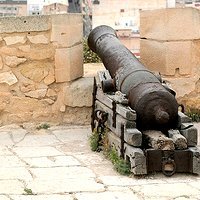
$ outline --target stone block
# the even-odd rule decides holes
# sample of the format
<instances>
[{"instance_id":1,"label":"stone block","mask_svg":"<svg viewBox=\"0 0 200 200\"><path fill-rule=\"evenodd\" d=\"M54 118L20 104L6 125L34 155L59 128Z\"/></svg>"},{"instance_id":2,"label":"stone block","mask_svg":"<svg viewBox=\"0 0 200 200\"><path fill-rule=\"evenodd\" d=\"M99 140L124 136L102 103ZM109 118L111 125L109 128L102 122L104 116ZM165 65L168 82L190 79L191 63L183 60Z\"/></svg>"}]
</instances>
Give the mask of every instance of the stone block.
<instances>
[{"instance_id":1,"label":"stone block","mask_svg":"<svg viewBox=\"0 0 200 200\"><path fill-rule=\"evenodd\" d=\"M22 181L15 179L17 180L0 180L0 193L3 194L7 195L12 194L19 194L19 195L24 193L24 185Z\"/></svg>"},{"instance_id":2,"label":"stone block","mask_svg":"<svg viewBox=\"0 0 200 200\"><path fill-rule=\"evenodd\" d=\"M37 16L28 16L12 17L8 17L0 18L0 33L11 33L16 32L20 33L21 32L27 32L34 31L38 32L41 31L45 31L50 30L51 26L51 21L50 16L46 15L41 15ZM34 23L34 27L33 25Z\"/></svg>"},{"instance_id":3,"label":"stone block","mask_svg":"<svg viewBox=\"0 0 200 200\"><path fill-rule=\"evenodd\" d=\"M53 68L54 67L52 62L46 62L32 61L32 62L21 64L21 69L20 71L23 76L29 79L34 81L35 82L40 82L45 79L45 78L49 76L50 73Z\"/></svg>"},{"instance_id":4,"label":"stone block","mask_svg":"<svg viewBox=\"0 0 200 200\"><path fill-rule=\"evenodd\" d=\"M167 40L188 40L199 39L200 37L200 31L199 33L200 25L200 12L198 9L192 8L176 8L172 9L163 9L147 11L141 11L140 20L140 34L142 38L146 38L149 39L166 41Z\"/></svg>"},{"instance_id":5,"label":"stone block","mask_svg":"<svg viewBox=\"0 0 200 200\"><path fill-rule=\"evenodd\" d=\"M3 67L3 61L1 56L0 58L0 69L4 68Z\"/></svg>"},{"instance_id":6,"label":"stone block","mask_svg":"<svg viewBox=\"0 0 200 200\"><path fill-rule=\"evenodd\" d=\"M48 44L49 42L49 40L47 36L45 35L39 34L41 35L36 35L30 36L32 35L27 36L27 37L31 43L36 44Z\"/></svg>"},{"instance_id":7,"label":"stone block","mask_svg":"<svg viewBox=\"0 0 200 200\"><path fill-rule=\"evenodd\" d=\"M20 46L17 48L23 52L29 53L31 49L30 45L22 45L24 46Z\"/></svg>"},{"instance_id":8,"label":"stone block","mask_svg":"<svg viewBox=\"0 0 200 200\"><path fill-rule=\"evenodd\" d=\"M29 52L28 48L27 49L28 52L25 54L27 58L30 58L32 60L42 60L49 59L53 64L52 60L54 59L55 53L55 48L53 48L53 46L49 44L50 45L44 45L40 44L42 45L38 45L34 47L31 47L30 50Z\"/></svg>"},{"instance_id":9,"label":"stone block","mask_svg":"<svg viewBox=\"0 0 200 200\"><path fill-rule=\"evenodd\" d=\"M194 124L188 123L183 123L182 122L181 127L180 133L187 139L187 142L189 147L193 147L197 145L197 140L198 142L197 136L198 138L198 133L197 128L192 125Z\"/></svg>"},{"instance_id":10,"label":"stone block","mask_svg":"<svg viewBox=\"0 0 200 200\"><path fill-rule=\"evenodd\" d=\"M40 99L44 98L47 92L47 89L37 89L39 90L30 91L26 93L25 94L24 92L25 96L33 98Z\"/></svg>"},{"instance_id":11,"label":"stone block","mask_svg":"<svg viewBox=\"0 0 200 200\"><path fill-rule=\"evenodd\" d=\"M13 45L19 43L20 43L24 44L26 41L27 40L25 36L11 36L7 37L4 37L4 39L6 43L6 45Z\"/></svg>"},{"instance_id":12,"label":"stone block","mask_svg":"<svg viewBox=\"0 0 200 200\"><path fill-rule=\"evenodd\" d=\"M141 39L141 50L140 54L141 58L141 62L150 70L159 72L163 75L190 75L194 65L194 63L192 59L192 42L190 41L180 41L162 42L150 40Z\"/></svg>"},{"instance_id":13,"label":"stone block","mask_svg":"<svg viewBox=\"0 0 200 200\"><path fill-rule=\"evenodd\" d=\"M56 82L65 82L74 80L83 76L83 48L81 43L80 45L79 45L69 48L56 49L55 58L55 74Z\"/></svg>"},{"instance_id":14,"label":"stone block","mask_svg":"<svg viewBox=\"0 0 200 200\"><path fill-rule=\"evenodd\" d=\"M87 78L81 78L77 80L72 82L69 86L66 87L64 91L64 104L71 107L84 107L82 106L91 107L92 105L92 100L93 82L93 78L89 78L89 77Z\"/></svg>"},{"instance_id":15,"label":"stone block","mask_svg":"<svg viewBox=\"0 0 200 200\"><path fill-rule=\"evenodd\" d=\"M83 32L83 28L82 15L78 14L65 14L61 15L52 15L52 27L51 38L51 42L55 42L59 47L69 47L74 45L75 44L80 43L82 42Z\"/></svg>"},{"instance_id":16,"label":"stone block","mask_svg":"<svg viewBox=\"0 0 200 200\"><path fill-rule=\"evenodd\" d=\"M14 74L10 71L8 72L6 72L0 73L0 83L5 83L9 85L9 86L13 85L18 82L18 80Z\"/></svg>"},{"instance_id":17,"label":"stone block","mask_svg":"<svg viewBox=\"0 0 200 200\"><path fill-rule=\"evenodd\" d=\"M26 62L27 59L26 58L22 58L15 56L6 56L5 59L5 64L9 66L10 67L15 67L21 64L22 63Z\"/></svg>"}]
</instances>

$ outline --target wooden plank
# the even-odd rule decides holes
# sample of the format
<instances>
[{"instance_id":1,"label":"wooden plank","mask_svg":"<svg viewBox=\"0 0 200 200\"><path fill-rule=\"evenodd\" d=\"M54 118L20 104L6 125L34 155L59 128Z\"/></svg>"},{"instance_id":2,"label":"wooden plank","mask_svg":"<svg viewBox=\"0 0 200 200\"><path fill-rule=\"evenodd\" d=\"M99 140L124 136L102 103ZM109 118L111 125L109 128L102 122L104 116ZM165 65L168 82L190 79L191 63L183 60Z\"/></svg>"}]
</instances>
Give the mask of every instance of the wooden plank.
<instances>
[{"instance_id":1,"label":"wooden plank","mask_svg":"<svg viewBox=\"0 0 200 200\"><path fill-rule=\"evenodd\" d=\"M124 106L120 104L116 104L116 112L120 115L126 119L133 121L136 120L136 112L133 110L128 106ZM96 99L98 100L105 105L111 109L112 109L113 105L113 99L110 98L111 95L104 94L102 90L99 87L97 90L97 94Z\"/></svg>"},{"instance_id":2,"label":"wooden plank","mask_svg":"<svg viewBox=\"0 0 200 200\"><path fill-rule=\"evenodd\" d=\"M180 122L183 123L188 123L192 122L192 119L180 111L178 111L178 115L180 119Z\"/></svg>"},{"instance_id":3,"label":"wooden plank","mask_svg":"<svg viewBox=\"0 0 200 200\"><path fill-rule=\"evenodd\" d=\"M117 150L118 154L118 156L121 156L121 142L120 138L116 136L113 132L109 131L108 134L108 138L109 144L110 146L115 148Z\"/></svg>"},{"instance_id":4,"label":"wooden plank","mask_svg":"<svg viewBox=\"0 0 200 200\"><path fill-rule=\"evenodd\" d=\"M105 111L107 114L108 112L108 119L106 123L109 129L115 132L116 131L115 128L112 128L113 126L112 127L113 123L113 119L112 117L113 113L111 109L107 106L101 103L100 101L96 100L95 103L95 110L99 110L97 109Z\"/></svg>"},{"instance_id":5,"label":"wooden plank","mask_svg":"<svg viewBox=\"0 0 200 200\"><path fill-rule=\"evenodd\" d=\"M151 147L156 150L174 150L175 148L174 144L172 139L165 136L161 131L153 130L143 131L144 141L145 145L147 145Z\"/></svg>"},{"instance_id":6,"label":"wooden plank","mask_svg":"<svg viewBox=\"0 0 200 200\"><path fill-rule=\"evenodd\" d=\"M108 113L108 117L107 124L108 128L112 131L120 138L121 136L121 127L123 124L124 128L124 132L128 132L125 130L129 129L136 128L136 123L135 121L131 121L124 118L118 114L116 116L116 127L113 127L113 111L107 106L100 102L101 101L96 100L95 105L96 103L96 109L99 109L104 111Z\"/></svg>"},{"instance_id":7,"label":"wooden plank","mask_svg":"<svg viewBox=\"0 0 200 200\"><path fill-rule=\"evenodd\" d=\"M117 104L116 107L116 112L120 115L126 119L130 120L131 121L135 121L136 119L136 111L130 108L131 107L124 106L120 104Z\"/></svg>"},{"instance_id":8,"label":"wooden plank","mask_svg":"<svg viewBox=\"0 0 200 200\"><path fill-rule=\"evenodd\" d=\"M104 104L110 108L112 108L112 104L113 100L108 97L108 96L104 94L102 90L99 88L98 87L97 92L96 99L100 101L100 102Z\"/></svg>"},{"instance_id":9,"label":"wooden plank","mask_svg":"<svg viewBox=\"0 0 200 200\"><path fill-rule=\"evenodd\" d=\"M131 165L131 172L135 175L140 175L147 174L146 162L146 158L143 151L139 148L136 148L129 145L125 143L124 145L124 149L123 149L125 157L125 160L129 161ZM119 157L121 154L121 141L112 131L108 132L108 136L109 144L117 150Z\"/></svg>"},{"instance_id":10,"label":"wooden plank","mask_svg":"<svg viewBox=\"0 0 200 200\"><path fill-rule=\"evenodd\" d=\"M142 143L142 134L138 129L134 128L127 128L129 129L125 129L124 134L124 141L128 144L135 147L141 147Z\"/></svg>"},{"instance_id":11,"label":"wooden plank","mask_svg":"<svg viewBox=\"0 0 200 200\"><path fill-rule=\"evenodd\" d=\"M197 127L196 129L192 123L183 123L182 122L181 127L180 133L186 138L188 146L191 147L193 147L197 145L198 139L198 132Z\"/></svg>"},{"instance_id":12,"label":"wooden plank","mask_svg":"<svg viewBox=\"0 0 200 200\"><path fill-rule=\"evenodd\" d=\"M189 151L191 151L193 157L192 160L193 158L192 167L192 173L200 175L200 149L196 147L191 147L190 146Z\"/></svg>"},{"instance_id":13,"label":"wooden plank","mask_svg":"<svg viewBox=\"0 0 200 200\"><path fill-rule=\"evenodd\" d=\"M139 148L136 148L129 145L125 143L124 146L125 150L124 155L125 155L125 159L130 161L131 167L131 172L135 175L140 175L147 174L147 171L146 158L143 151Z\"/></svg>"},{"instance_id":14,"label":"wooden plank","mask_svg":"<svg viewBox=\"0 0 200 200\"><path fill-rule=\"evenodd\" d=\"M170 138L173 140L175 147L175 149L180 150L187 149L187 142L186 138L182 135L180 133L178 130L172 130L172 129L168 131L169 137Z\"/></svg>"}]
</instances>

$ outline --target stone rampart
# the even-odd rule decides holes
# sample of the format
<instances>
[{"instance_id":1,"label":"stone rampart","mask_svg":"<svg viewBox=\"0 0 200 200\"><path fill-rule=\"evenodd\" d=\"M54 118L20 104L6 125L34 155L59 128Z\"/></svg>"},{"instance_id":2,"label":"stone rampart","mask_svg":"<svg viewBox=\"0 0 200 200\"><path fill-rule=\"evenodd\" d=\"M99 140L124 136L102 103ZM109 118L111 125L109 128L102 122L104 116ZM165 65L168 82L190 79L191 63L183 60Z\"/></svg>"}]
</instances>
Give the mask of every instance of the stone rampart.
<instances>
[{"instance_id":1,"label":"stone rampart","mask_svg":"<svg viewBox=\"0 0 200 200\"><path fill-rule=\"evenodd\" d=\"M88 123L90 116L90 112L91 102L85 102L84 98L86 94L80 93L78 96L74 90L83 90L87 91L88 87L91 87L93 79L89 77L81 78L83 75L83 58L82 35L83 26L82 15L76 14L64 14L60 15L38 16L0 18L0 124L4 124L28 122L45 122L68 123L81 124ZM73 102L72 97L78 100ZM88 98L91 99L91 94Z\"/></svg>"},{"instance_id":2,"label":"stone rampart","mask_svg":"<svg viewBox=\"0 0 200 200\"><path fill-rule=\"evenodd\" d=\"M163 77L167 82L176 92L179 103L184 104L186 107L200 109L200 10L193 8L175 8L171 9L164 9L149 11L142 11L140 20L141 24L140 28L141 38L140 42L141 46L141 62L146 65L147 68L154 71L160 72Z\"/></svg>"}]
</instances>

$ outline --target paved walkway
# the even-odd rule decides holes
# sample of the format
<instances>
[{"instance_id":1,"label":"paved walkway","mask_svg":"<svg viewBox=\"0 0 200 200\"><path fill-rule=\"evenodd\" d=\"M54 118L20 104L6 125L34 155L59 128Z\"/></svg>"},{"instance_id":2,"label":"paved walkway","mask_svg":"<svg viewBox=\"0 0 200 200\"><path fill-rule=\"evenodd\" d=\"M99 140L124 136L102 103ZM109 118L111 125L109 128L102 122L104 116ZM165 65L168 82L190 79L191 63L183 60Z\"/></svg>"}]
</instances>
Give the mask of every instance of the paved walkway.
<instances>
[{"instance_id":1,"label":"paved walkway","mask_svg":"<svg viewBox=\"0 0 200 200\"><path fill-rule=\"evenodd\" d=\"M121 176L114 171L111 163L103 157L101 153L97 153L91 152L88 143L88 136L90 132L90 127L77 127L53 126L46 130L37 130L29 124L25 124L23 128L16 125L5 126L0 128L0 200L93 200L147 200L156 200L154 199L165 200L175 199L178 200L185 200L189 199L193 200L200 199L200 176L188 174L176 174L172 177L166 177L161 174L150 175L142 178L130 177Z\"/></svg>"}]
</instances>

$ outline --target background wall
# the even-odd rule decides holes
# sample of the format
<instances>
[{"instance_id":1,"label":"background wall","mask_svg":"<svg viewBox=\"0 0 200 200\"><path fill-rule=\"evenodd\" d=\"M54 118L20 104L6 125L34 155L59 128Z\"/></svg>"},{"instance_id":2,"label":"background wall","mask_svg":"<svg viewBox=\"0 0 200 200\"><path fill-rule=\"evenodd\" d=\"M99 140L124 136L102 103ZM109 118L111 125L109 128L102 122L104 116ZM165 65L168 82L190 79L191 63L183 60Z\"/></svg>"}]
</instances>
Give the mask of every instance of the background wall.
<instances>
[{"instance_id":1,"label":"background wall","mask_svg":"<svg viewBox=\"0 0 200 200\"><path fill-rule=\"evenodd\" d=\"M87 123L90 117L90 109L91 103L87 104L83 92L77 95L77 91L85 90L92 87L92 78L82 78L83 72L82 25L82 15L76 14L64 14L61 15L21 17L13 18L0 18L0 124L18 123L31 121L36 122L46 121L50 122L82 124ZM91 81L91 85L84 84L83 87L83 82ZM77 100L73 101L74 94ZM90 100L91 95L86 98Z\"/></svg>"},{"instance_id":2,"label":"background wall","mask_svg":"<svg viewBox=\"0 0 200 200\"><path fill-rule=\"evenodd\" d=\"M169 85L176 91L178 101L183 104L188 108L200 109L200 30L200 10L193 8L176 8L172 9L165 9L150 11L141 11L141 23L140 28L141 38L141 53L140 51L141 61L151 70L160 72Z\"/></svg>"}]
</instances>

